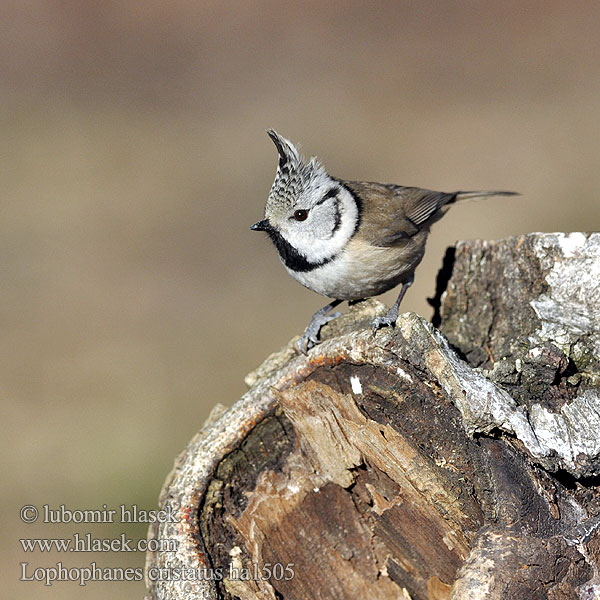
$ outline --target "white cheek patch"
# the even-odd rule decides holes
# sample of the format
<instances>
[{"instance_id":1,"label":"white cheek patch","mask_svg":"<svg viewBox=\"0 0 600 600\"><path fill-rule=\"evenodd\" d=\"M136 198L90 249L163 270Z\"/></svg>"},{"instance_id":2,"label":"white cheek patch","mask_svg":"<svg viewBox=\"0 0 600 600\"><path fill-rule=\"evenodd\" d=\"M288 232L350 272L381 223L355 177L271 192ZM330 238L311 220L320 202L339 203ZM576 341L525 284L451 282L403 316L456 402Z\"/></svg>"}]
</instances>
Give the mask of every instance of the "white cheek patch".
<instances>
[{"instance_id":1,"label":"white cheek patch","mask_svg":"<svg viewBox=\"0 0 600 600\"><path fill-rule=\"evenodd\" d=\"M332 221L331 230L315 236L318 228L309 222L305 223L308 229L304 232L295 228L286 233L286 237L292 246L300 252L311 262L318 262L329 259L339 254L344 248L354 233L358 217L358 209L354 199L347 190L340 188L336 197L326 201L336 204L339 218L334 217Z\"/></svg>"}]
</instances>

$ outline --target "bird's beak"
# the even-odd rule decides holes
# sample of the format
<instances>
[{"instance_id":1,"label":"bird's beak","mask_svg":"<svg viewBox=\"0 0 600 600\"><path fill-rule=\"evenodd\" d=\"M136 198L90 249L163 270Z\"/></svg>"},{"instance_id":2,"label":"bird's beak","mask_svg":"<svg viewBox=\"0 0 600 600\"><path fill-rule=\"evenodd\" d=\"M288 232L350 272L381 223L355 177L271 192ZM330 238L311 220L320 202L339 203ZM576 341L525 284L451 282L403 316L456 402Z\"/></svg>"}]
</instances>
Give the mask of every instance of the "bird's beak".
<instances>
[{"instance_id":1,"label":"bird's beak","mask_svg":"<svg viewBox=\"0 0 600 600\"><path fill-rule=\"evenodd\" d=\"M264 220L258 222L254 224L250 227L251 230L256 231L268 231L271 227L270 223L269 223L268 219L264 219Z\"/></svg>"}]
</instances>

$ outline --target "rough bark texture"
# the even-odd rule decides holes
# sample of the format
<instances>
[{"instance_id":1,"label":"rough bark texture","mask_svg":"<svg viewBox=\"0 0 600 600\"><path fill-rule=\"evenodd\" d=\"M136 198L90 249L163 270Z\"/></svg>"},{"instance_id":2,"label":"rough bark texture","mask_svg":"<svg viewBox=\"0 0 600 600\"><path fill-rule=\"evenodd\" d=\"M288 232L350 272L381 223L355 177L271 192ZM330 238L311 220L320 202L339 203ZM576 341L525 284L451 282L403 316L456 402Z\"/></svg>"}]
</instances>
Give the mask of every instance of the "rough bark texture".
<instances>
[{"instance_id":1,"label":"rough bark texture","mask_svg":"<svg viewBox=\"0 0 600 600\"><path fill-rule=\"evenodd\" d=\"M178 551L148 553L148 597L152 599L249 599L280 600L390 598L433 600L523 599L588 600L600 598L600 358L600 234L536 234L494 242L462 242L449 251L440 274L434 322L439 330L415 314L401 314L395 329L371 335L369 321L385 309L374 300L356 306L323 331L324 342L304 357L295 353L293 341L246 378L250 390L230 410L219 407L177 461L161 495L160 507L172 506L176 522L153 525L149 537L176 542Z\"/></svg>"}]
</instances>

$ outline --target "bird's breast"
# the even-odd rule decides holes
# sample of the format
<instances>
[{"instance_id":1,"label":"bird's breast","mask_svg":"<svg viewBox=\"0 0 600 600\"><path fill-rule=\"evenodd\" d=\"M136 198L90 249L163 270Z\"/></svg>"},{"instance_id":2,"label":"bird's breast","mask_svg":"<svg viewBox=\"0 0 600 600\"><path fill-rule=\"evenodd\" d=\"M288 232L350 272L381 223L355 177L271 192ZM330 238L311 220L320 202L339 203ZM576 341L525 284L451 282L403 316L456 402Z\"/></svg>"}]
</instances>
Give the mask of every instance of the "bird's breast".
<instances>
[{"instance_id":1,"label":"bird's breast","mask_svg":"<svg viewBox=\"0 0 600 600\"><path fill-rule=\"evenodd\" d=\"M411 275L423 256L424 244L407 243L397 247L377 247L361 240L352 239L343 250L331 261L310 271L300 272L286 267L289 273L304 286L324 296L344 300L355 300L378 295L394 287Z\"/></svg>"}]
</instances>

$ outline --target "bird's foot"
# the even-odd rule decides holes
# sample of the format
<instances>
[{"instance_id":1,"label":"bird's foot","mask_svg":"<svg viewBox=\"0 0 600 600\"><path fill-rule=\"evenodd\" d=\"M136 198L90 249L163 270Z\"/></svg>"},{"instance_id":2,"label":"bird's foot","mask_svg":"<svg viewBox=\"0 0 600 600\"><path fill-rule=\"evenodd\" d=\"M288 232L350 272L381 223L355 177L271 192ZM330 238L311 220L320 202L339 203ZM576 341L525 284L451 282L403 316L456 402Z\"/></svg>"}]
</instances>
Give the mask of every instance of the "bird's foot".
<instances>
[{"instance_id":1,"label":"bird's foot","mask_svg":"<svg viewBox=\"0 0 600 600\"><path fill-rule=\"evenodd\" d=\"M392 308L383 316L377 317L374 320L372 324L372 332L374 336L379 328L386 327L390 327L394 328L399 315L399 308L404 296L406 292L413 282L413 278L412 277L403 283L400 292L396 301Z\"/></svg>"},{"instance_id":2,"label":"bird's foot","mask_svg":"<svg viewBox=\"0 0 600 600\"><path fill-rule=\"evenodd\" d=\"M313 317L309 325L302 336L297 343L297 347L302 353L306 355L310 349L320 342L319 335L321 327L333 320L341 315L341 312L336 312L332 314L328 315L318 311Z\"/></svg>"},{"instance_id":3,"label":"bird's foot","mask_svg":"<svg viewBox=\"0 0 600 600\"><path fill-rule=\"evenodd\" d=\"M388 311L385 315L377 317L373 320L372 325L372 330L373 336L381 327L395 327L396 322L399 314L398 307L394 306L393 308Z\"/></svg>"}]
</instances>

